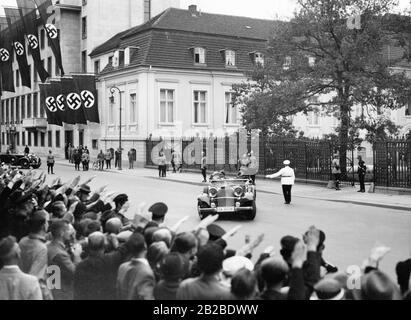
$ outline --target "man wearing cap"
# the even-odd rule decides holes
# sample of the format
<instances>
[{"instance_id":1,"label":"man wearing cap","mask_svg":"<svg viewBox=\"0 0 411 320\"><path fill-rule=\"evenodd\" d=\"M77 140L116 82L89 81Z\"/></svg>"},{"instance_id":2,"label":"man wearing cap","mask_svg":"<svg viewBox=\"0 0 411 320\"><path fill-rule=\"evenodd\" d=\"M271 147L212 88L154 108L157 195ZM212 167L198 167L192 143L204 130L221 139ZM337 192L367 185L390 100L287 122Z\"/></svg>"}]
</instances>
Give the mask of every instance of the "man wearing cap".
<instances>
[{"instance_id":1,"label":"man wearing cap","mask_svg":"<svg viewBox=\"0 0 411 320\"><path fill-rule=\"evenodd\" d=\"M130 224L130 220L124 216L123 212L127 210L129 206L128 200L129 200L127 195L125 194L120 194L113 199L113 201L116 207L112 210L104 212L101 219L104 227L107 221L113 218L119 218L124 226L128 225Z\"/></svg>"},{"instance_id":2,"label":"man wearing cap","mask_svg":"<svg viewBox=\"0 0 411 320\"><path fill-rule=\"evenodd\" d=\"M20 269L18 265L20 258L20 249L14 237L10 236L1 240L0 241L0 264L4 265L0 272L0 300L42 300L42 295L38 279L34 276L23 273Z\"/></svg>"},{"instance_id":3,"label":"man wearing cap","mask_svg":"<svg viewBox=\"0 0 411 320\"><path fill-rule=\"evenodd\" d=\"M168 211L168 206L164 203L156 203L147 210L152 213L152 220L146 225L145 229L151 228L154 227L160 227L164 224L165 216Z\"/></svg>"},{"instance_id":4,"label":"man wearing cap","mask_svg":"<svg viewBox=\"0 0 411 320\"><path fill-rule=\"evenodd\" d=\"M275 174L271 175L267 175L266 178L271 179L278 178L276 177L281 177L282 188L285 200L285 204L289 205L291 202L291 194L292 186L294 185L295 181L295 175L294 171L290 166L291 162L289 160L285 160L283 163L285 167Z\"/></svg>"}]
</instances>

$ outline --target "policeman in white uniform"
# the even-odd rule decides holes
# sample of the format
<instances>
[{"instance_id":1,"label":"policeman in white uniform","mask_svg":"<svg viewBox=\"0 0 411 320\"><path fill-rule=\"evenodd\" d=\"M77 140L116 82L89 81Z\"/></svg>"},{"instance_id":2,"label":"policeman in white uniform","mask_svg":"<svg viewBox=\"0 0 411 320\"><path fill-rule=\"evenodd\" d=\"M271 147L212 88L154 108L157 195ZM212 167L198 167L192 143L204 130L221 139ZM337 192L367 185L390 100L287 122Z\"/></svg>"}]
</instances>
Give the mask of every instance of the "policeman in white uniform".
<instances>
[{"instance_id":1,"label":"policeman in white uniform","mask_svg":"<svg viewBox=\"0 0 411 320\"><path fill-rule=\"evenodd\" d=\"M291 162L289 160L285 160L283 163L285 167L278 172L272 175L267 175L266 178L271 179L281 177L281 180L283 192L285 200L285 204L287 204L287 205L291 203L291 194L292 186L294 185L295 181L295 175L294 171L290 166Z\"/></svg>"}]
</instances>

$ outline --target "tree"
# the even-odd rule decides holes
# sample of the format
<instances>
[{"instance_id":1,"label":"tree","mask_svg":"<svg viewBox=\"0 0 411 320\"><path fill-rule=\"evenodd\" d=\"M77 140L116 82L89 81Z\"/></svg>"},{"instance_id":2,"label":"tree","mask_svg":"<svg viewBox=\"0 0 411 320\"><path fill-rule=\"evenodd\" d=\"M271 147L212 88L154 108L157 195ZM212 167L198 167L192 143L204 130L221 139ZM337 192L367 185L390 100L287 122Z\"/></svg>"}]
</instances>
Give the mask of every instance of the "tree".
<instances>
[{"instance_id":1,"label":"tree","mask_svg":"<svg viewBox=\"0 0 411 320\"><path fill-rule=\"evenodd\" d=\"M299 0L300 9L289 23L275 23L273 36L270 40L264 68L259 72L260 80L264 85L263 90L256 92L250 101L254 104L245 104L245 115L250 112L260 119L269 116L259 124L264 125L273 120L272 114L278 118L302 112L306 113L315 109L328 114L337 114L340 121L338 136L341 167L345 172L346 164L346 153L350 143L349 130L352 124L351 113L353 106L359 105L371 111L369 114L381 115L385 109L394 109L403 107L408 99L408 92L403 88L410 88L411 82L403 72L395 71L390 68L406 56L409 43L405 29L395 28L395 16L388 14L397 3L393 0ZM404 48L403 55L395 57L387 57L387 49L389 45ZM354 14L361 17L360 29L348 29L347 22Z\"/></svg>"}]
</instances>

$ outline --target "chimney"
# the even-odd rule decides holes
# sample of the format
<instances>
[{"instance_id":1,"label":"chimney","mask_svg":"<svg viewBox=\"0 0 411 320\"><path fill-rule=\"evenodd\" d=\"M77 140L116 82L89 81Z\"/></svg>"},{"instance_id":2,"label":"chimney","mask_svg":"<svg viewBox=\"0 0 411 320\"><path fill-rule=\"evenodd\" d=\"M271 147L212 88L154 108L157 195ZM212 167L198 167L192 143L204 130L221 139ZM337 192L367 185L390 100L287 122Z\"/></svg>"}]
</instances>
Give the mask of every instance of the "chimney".
<instances>
[{"instance_id":1,"label":"chimney","mask_svg":"<svg viewBox=\"0 0 411 320\"><path fill-rule=\"evenodd\" d=\"M190 5L188 9L192 15L193 16L197 16L197 6L195 5Z\"/></svg>"}]
</instances>

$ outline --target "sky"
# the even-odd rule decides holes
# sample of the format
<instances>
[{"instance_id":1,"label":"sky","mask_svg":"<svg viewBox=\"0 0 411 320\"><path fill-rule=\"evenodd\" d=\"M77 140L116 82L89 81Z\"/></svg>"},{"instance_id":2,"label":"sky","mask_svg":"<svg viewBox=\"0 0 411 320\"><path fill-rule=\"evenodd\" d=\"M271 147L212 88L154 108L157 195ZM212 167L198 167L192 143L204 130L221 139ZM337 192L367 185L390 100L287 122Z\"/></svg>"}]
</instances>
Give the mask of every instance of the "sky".
<instances>
[{"instance_id":1,"label":"sky","mask_svg":"<svg viewBox=\"0 0 411 320\"><path fill-rule=\"evenodd\" d=\"M189 5L193 4L197 5L197 8L204 12L224 14L233 15L244 16L263 19L280 19L285 20L291 17L296 7L297 0L180 0L180 5L182 9L187 9ZM16 6L16 0L0 0L0 15L5 15L2 6ZM400 6L399 4L398 12L406 8L410 8L410 0L399 0Z\"/></svg>"}]
</instances>

